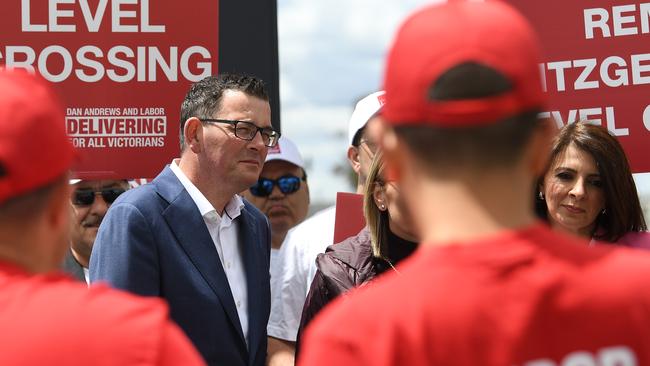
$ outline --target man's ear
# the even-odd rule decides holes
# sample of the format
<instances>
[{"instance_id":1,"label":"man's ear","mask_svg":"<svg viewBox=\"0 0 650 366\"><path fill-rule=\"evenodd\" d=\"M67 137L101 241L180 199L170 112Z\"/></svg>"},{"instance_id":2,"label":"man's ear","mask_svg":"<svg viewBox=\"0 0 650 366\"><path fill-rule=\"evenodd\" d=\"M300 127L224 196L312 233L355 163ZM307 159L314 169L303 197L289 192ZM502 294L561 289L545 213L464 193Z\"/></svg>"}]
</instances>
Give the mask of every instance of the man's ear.
<instances>
[{"instance_id":1,"label":"man's ear","mask_svg":"<svg viewBox=\"0 0 650 366\"><path fill-rule=\"evenodd\" d=\"M405 150L401 148L400 141L395 133L394 129L387 124L380 115L369 123L367 127L371 140L378 142L379 146L383 153L384 167L383 174L387 181L398 181L402 174L402 166L400 162L405 161Z\"/></svg>"},{"instance_id":2,"label":"man's ear","mask_svg":"<svg viewBox=\"0 0 650 366\"><path fill-rule=\"evenodd\" d=\"M530 161L530 167L531 171L535 177L541 176L545 171L548 165L552 146L552 142L558 131L557 127L551 119L543 119L539 124L530 139L529 147Z\"/></svg>"},{"instance_id":3,"label":"man's ear","mask_svg":"<svg viewBox=\"0 0 650 366\"><path fill-rule=\"evenodd\" d=\"M200 153L202 150L202 125L200 120L195 117L191 117L185 122L184 129L184 140L185 146L190 148L194 153Z\"/></svg>"},{"instance_id":4,"label":"man's ear","mask_svg":"<svg viewBox=\"0 0 650 366\"><path fill-rule=\"evenodd\" d=\"M70 197L72 189L66 180L62 180L62 182L56 184L51 193L47 199L48 201L46 207L46 222L54 232L68 231L70 228L70 222L73 212L71 208Z\"/></svg>"},{"instance_id":5,"label":"man's ear","mask_svg":"<svg viewBox=\"0 0 650 366\"><path fill-rule=\"evenodd\" d=\"M349 146L347 153L348 160L350 165L356 174L358 175L361 168L361 165L359 159L359 147L351 146Z\"/></svg>"}]
</instances>

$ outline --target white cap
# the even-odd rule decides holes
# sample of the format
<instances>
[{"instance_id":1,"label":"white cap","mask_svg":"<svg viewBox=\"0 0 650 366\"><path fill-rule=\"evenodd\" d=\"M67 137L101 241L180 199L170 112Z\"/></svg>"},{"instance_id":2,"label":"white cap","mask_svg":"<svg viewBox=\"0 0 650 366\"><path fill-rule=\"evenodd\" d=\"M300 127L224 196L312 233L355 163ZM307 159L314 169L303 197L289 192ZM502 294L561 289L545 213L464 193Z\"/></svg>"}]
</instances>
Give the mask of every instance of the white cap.
<instances>
[{"instance_id":1,"label":"white cap","mask_svg":"<svg viewBox=\"0 0 650 366\"><path fill-rule=\"evenodd\" d=\"M287 138L283 136L281 136L276 146L269 148L265 162L268 162L274 160L283 160L293 164L299 167L304 169L304 162L302 157L298 150L297 146L293 142Z\"/></svg>"},{"instance_id":2,"label":"white cap","mask_svg":"<svg viewBox=\"0 0 650 366\"><path fill-rule=\"evenodd\" d=\"M363 128L370 119L379 112L381 108L385 103L385 91L378 91L367 96L359 101L356 105L349 122L349 144L352 145L355 136L358 131Z\"/></svg>"}]
</instances>

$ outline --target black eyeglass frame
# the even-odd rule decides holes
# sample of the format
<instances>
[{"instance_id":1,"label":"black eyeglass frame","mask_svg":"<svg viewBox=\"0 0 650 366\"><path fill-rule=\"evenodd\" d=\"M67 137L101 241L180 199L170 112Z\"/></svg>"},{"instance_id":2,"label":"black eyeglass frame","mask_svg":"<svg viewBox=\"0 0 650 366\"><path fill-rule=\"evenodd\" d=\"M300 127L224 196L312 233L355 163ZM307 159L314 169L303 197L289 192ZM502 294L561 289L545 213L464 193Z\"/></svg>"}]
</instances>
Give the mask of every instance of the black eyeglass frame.
<instances>
[{"instance_id":1,"label":"black eyeglass frame","mask_svg":"<svg viewBox=\"0 0 650 366\"><path fill-rule=\"evenodd\" d=\"M300 189L302 182L306 182L306 174L303 174L303 177L299 177L292 174L288 174L277 178L278 179L272 179L261 177L258 180L254 185L249 188L250 193L254 196L259 197L267 197L271 195L273 190L276 185L284 195L289 195L295 193ZM282 186L279 181L282 179L288 179L286 178L298 179L297 185L295 190L286 192L283 191ZM271 183L271 187L265 194L261 194L255 193L256 188L262 181L266 181Z\"/></svg>"},{"instance_id":2,"label":"black eyeglass frame","mask_svg":"<svg viewBox=\"0 0 650 366\"><path fill-rule=\"evenodd\" d=\"M250 121L230 120L224 119L202 118L198 118L201 122L206 123L219 123L228 124L232 125L234 129L234 133L236 137L246 141L250 141L254 139L258 132L259 132L266 147L274 147L276 146L281 135L281 133L277 131L270 127L259 127ZM237 125L239 124L244 124L251 127L254 132L249 136L244 137L239 135ZM268 142L264 139L266 138Z\"/></svg>"},{"instance_id":3,"label":"black eyeglass frame","mask_svg":"<svg viewBox=\"0 0 650 366\"><path fill-rule=\"evenodd\" d=\"M111 204L122 194L127 190L119 187L111 187L109 188L103 188L98 191L91 189L81 189L75 190L72 194L71 200L73 205L77 206L84 207L90 206L94 204L96 195L100 194L107 205ZM89 196L90 202L84 202L78 197L79 193L87 194L93 194Z\"/></svg>"}]
</instances>

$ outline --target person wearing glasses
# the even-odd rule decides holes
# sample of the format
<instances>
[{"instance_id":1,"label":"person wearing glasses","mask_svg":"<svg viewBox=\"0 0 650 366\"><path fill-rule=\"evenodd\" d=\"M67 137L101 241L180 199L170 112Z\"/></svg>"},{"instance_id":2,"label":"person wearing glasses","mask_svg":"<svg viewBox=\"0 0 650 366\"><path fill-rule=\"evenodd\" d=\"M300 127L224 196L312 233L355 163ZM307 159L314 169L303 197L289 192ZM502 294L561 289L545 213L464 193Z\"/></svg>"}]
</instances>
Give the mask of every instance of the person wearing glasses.
<instances>
[{"instance_id":1,"label":"person wearing glasses","mask_svg":"<svg viewBox=\"0 0 650 366\"><path fill-rule=\"evenodd\" d=\"M129 188L127 180L87 180L71 179L70 184L73 189L71 197L72 212L70 249L66 255L61 269L77 280L89 283L89 263L92 250L97 234L98 229L109 207L117 198Z\"/></svg>"},{"instance_id":2,"label":"person wearing glasses","mask_svg":"<svg viewBox=\"0 0 650 366\"><path fill-rule=\"evenodd\" d=\"M208 77L192 85L181 106L180 130L181 156L170 163L151 183L125 192L111 207L101 225L90 261L90 282L104 281L115 287L148 296L160 296L170 304L172 317L185 331L209 365L260 366L265 364L267 345L266 326L270 311L269 264L271 233L267 219L255 206L240 197L239 193L257 183L269 148L275 147L281 134L272 128L269 99L264 83L257 78L234 74L221 74Z\"/></svg>"}]
</instances>

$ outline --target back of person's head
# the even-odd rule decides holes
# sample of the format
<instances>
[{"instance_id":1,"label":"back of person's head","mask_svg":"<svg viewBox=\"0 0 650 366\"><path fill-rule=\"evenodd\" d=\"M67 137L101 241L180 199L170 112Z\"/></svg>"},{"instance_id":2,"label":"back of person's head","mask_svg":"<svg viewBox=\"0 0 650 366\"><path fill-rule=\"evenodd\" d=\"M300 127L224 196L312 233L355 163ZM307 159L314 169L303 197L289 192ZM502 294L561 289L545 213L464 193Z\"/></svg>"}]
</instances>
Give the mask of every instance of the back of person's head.
<instances>
[{"instance_id":1,"label":"back of person's head","mask_svg":"<svg viewBox=\"0 0 650 366\"><path fill-rule=\"evenodd\" d=\"M0 232L3 247L18 243L33 235L50 235L49 240L56 242L52 248L54 257L48 259L49 252L35 254L44 256L34 260L39 262L39 268L43 269L43 261L55 263L62 258L54 258L66 247L66 241L61 248L57 247L67 236L69 213L67 178L69 169L74 159L74 151L66 135L62 109L45 82L41 79L22 71L3 70L0 73ZM13 251L29 250L29 248L12 248Z\"/></svg>"},{"instance_id":2,"label":"back of person's head","mask_svg":"<svg viewBox=\"0 0 650 366\"><path fill-rule=\"evenodd\" d=\"M480 2L455 1L422 9L407 19L398 32L388 57L385 76L386 103L382 116L412 151L421 169L430 174L447 174L459 169L488 169L510 165L518 161L532 133L539 125L537 115L545 103L538 66L540 51L536 36L525 19L508 5L498 1Z\"/></svg>"},{"instance_id":3,"label":"back of person's head","mask_svg":"<svg viewBox=\"0 0 650 366\"><path fill-rule=\"evenodd\" d=\"M180 136L181 150L184 150L184 131L185 123L190 117L211 118L214 113L218 112L224 91L230 90L239 91L249 95L269 102L269 96L265 85L262 80L252 76L232 73L224 73L213 76L209 76L193 84L186 95L181 107L180 118Z\"/></svg>"},{"instance_id":4,"label":"back of person's head","mask_svg":"<svg viewBox=\"0 0 650 366\"><path fill-rule=\"evenodd\" d=\"M540 178L540 182L546 174L557 162L568 147L572 145L587 153L594 159L600 176L601 188L605 197L605 211L597 217L597 230L594 235L595 239L614 242L628 232L635 232L648 230L646 224L638 197L636 187L626 155L620 143L606 128L584 121L569 124L561 128L553 142L548 166L544 175ZM546 202L538 198L536 205L538 215L542 218L547 219L547 207Z\"/></svg>"}]
</instances>

